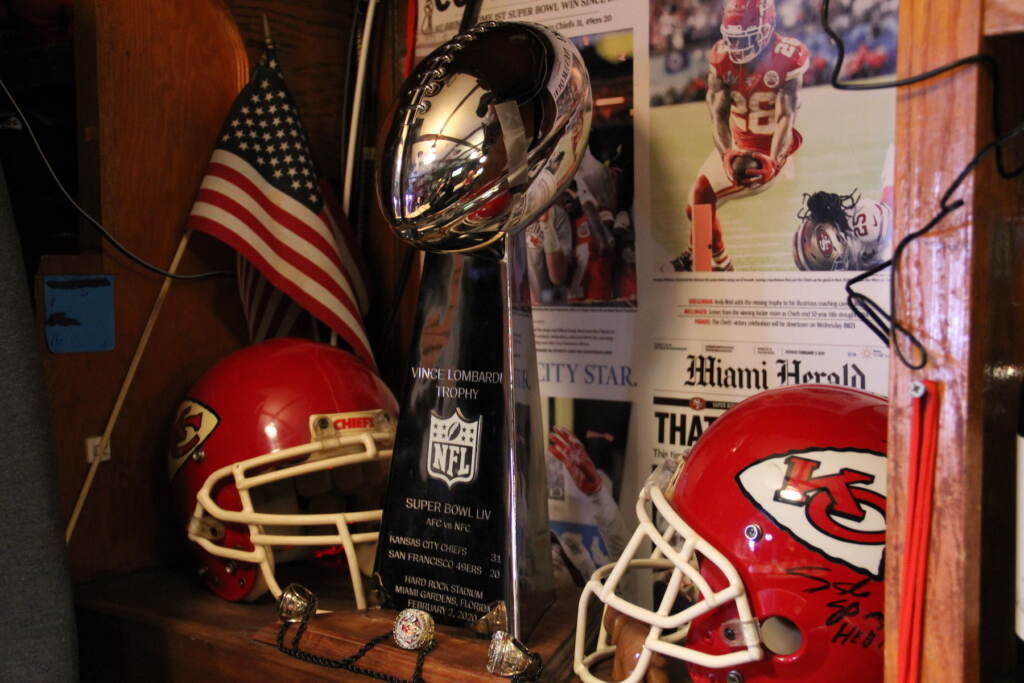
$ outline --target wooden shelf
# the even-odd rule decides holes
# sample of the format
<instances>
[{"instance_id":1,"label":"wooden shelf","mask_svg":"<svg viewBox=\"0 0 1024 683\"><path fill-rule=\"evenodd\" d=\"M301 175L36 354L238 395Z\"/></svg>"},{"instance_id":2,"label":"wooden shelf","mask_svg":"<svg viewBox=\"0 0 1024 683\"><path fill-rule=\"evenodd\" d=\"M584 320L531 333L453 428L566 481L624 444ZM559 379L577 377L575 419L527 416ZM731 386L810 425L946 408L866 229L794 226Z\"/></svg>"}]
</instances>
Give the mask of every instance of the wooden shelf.
<instances>
[{"instance_id":1,"label":"wooden shelf","mask_svg":"<svg viewBox=\"0 0 1024 683\"><path fill-rule=\"evenodd\" d=\"M273 602L268 597L251 604L230 603L216 597L188 577L184 569L146 572L82 585L76 589L76 598L82 681L242 681L263 680L318 681L322 680L367 681L363 676L302 661L280 653L275 644L280 625ZM389 631L396 613L388 610L354 611L349 601L338 599L325 605L338 611L314 618L300 642L300 647L322 657L341 658L355 653L368 639ZM437 646L425 661L423 675L427 681L503 681L485 672L488 640L473 637L468 631L442 626L437 627ZM531 647L545 659L545 680L564 681L571 677L572 637L578 595L570 590L552 608L529 642ZM361 660L359 665L405 679L411 678L416 655L397 648L388 640L375 647Z\"/></svg>"}]
</instances>

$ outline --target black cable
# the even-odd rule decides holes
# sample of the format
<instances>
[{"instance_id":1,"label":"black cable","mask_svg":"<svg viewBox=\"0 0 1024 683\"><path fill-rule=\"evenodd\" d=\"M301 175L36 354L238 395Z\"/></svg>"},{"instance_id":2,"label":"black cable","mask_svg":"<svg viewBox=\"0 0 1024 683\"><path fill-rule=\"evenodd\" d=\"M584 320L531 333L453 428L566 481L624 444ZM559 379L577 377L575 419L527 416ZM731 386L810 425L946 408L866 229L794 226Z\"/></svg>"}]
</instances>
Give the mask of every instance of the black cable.
<instances>
[{"instance_id":1,"label":"black cable","mask_svg":"<svg viewBox=\"0 0 1024 683\"><path fill-rule=\"evenodd\" d=\"M340 120L341 141L340 148L341 172L343 177L345 170L345 161L347 157L348 131L350 124L349 112L354 98L354 92L355 73L358 67L358 58L360 46L360 35L362 24L362 19L366 9L366 1L356 2L351 25L346 60L347 66L342 88Z\"/></svg>"},{"instance_id":2,"label":"black cable","mask_svg":"<svg viewBox=\"0 0 1024 683\"><path fill-rule=\"evenodd\" d=\"M467 0L463 10L459 28L459 34L465 33L471 28L477 24L482 3L482 0Z\"/></svg>"},{"instance_id":3,"label":"black cable","mask_svg":"<svg viewBox=\"0 0 1024 683\"><path fill-rule=\"evenodd\" d=\"M952 196L966 178L989 153L995 152L997 171L1003 179L1010 179L1024 172L1024 165L1012 170L1007 170L1002 147L1008 140L1024 133L1024 122L1005 134L1001 132L1001 117L999 111L1001 92L998 64L990 54L975 54L913 76L880 83L856 84L839 81L845 54L845 44L829 23L830 0L823 0L821 22L823 29L837 47L837 57L831 76L831 86L840 90L857 91L896 88L924 81L969 64L979 64L986 67L992 81L993 117L992 122L995 139L986 145L967 163L941 196L939 210L925 226L904 236L894 249L892 258L846 281L847 303L854 314L884 343L893 347L899 360L910 369L921 369L927 364L928 353L921 341L894 317L900 260L909 243L928 233L951 213L964 205L964 199L952 200ZM889 314L870 297L854 290L854 285L890 267L893 271L889 281ZM906 357L900 343L900 336L906 339L916 353L918 360L912 361Z\"/></svg>"},{"instance_id":4,"label":"black cable","mask_svg":"<svg viewBox=\"0 0 1024 683\"><path fill-rule=\"evenodd\" d=\"M357 128L355 144L357 152L353 169L355 176L352 183L352 193L350 197L350 214L349 219L360 245L365 238L368 227L372 191L366 192L366 177L373 177L374 159L365 154L369 125L372 120L376 119L375 102L368 102L364 97L363 106L364 111ZM368 60L373 58L372 53L368 53Z\"/></svg>"},{"instance_id":5,"label":"black cable","mask_svg":"<svg viewBox=\"0 0 1024 683\"><path fill-rule=\"evenodd\" d=\"M199 280L215 277L235 277L234 271L210 271L193 274L181 274L173 273L148 262L134 253L121 243L97 220L82 208L66 189L54 170L41 146L27 117L23 112L4 81L0 78L0 87L8 98L25 127L27 132L46 168L60 191L69 203L116 249L132 261L146 269L166 277L179 280Z\"/></svg>"}]
</instances>

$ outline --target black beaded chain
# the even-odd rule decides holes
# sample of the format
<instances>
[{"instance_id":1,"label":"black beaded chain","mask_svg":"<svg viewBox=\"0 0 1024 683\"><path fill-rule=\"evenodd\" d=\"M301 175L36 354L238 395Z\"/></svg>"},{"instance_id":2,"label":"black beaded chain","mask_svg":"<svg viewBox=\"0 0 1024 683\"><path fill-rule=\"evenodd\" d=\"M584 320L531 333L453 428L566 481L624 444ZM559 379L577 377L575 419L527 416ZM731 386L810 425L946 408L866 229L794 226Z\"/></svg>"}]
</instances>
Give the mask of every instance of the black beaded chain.
<instances>
[{"instance_id":1,"label":"black beaded chain","mask_svg":"<svg viewBox=\"0 0 1024 683\"><path fill-rule=\"evenodd\" d=\"M340 660L323 657L300 649L299 642L308 624L308 616L300 621L289 648L283 643L291 622L284 622L278 632L277 645L280 651L295 658L328 668L337 668L391 683L426 683L422 677L422 670L426 656L435 648L436 640L419 649L412 678L408 680L357 666L354 664L378 644L386 640L392 635L390 631L374 637L361 647L355 654ZM518 674L511 677L511 683L532 683L539 680L543 672L544 667L542 658L535 652L526 654L534 663L533 672L529 674Z\"/></svg>"},{"instance_id":2,"label":"black beaded chain","mask_svg":"<svg viewBox=\"0 0 1024 683\"><path fill-rule=\"evenodd\" d=\"M526 655L535 663L535 671L528 675L524 673L522 674L517 674L511 677L511 683L531 683L539 680L543 672L543 662L541 657L536 653L531 652Z\"/></svg>"},{"instance_id":3,"label":"black beaded chain","mask_svg":"<svg viewBox=\"0 0 1024 683\"><path fill-rule=\"evenodd\" d=\"M391 683L425 683L422 674L425 657L434 649L436 642L432 641L418 650L418 655L412 678L408 680L362 667L356 666L356 662L377 645L392 636L390 631L373 638L361 647L355 654L340 660L319 656L299 648L299 644L308 624L309 616L307 612L299 623L290 647L285 645L284 640L291 623L284 622L278 632L277 645L280 651L292 657L324 667L342 669L361 675Z\"/></svg>"}]
</instances>

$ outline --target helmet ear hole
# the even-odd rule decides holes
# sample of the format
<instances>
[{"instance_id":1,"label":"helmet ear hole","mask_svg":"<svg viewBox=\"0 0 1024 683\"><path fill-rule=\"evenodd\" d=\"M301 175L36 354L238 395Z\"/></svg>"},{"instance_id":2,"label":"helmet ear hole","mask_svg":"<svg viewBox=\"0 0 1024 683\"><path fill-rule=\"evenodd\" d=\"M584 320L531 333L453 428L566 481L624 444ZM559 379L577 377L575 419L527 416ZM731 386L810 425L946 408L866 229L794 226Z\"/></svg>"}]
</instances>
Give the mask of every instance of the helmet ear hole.
<instances>
[{"instance_id":1,"label":"helmet ear hole","mask_svg":"<svg viewBox=\"0 0 1024 683\"><path fill-rule=\"evenodd\" d=\"M768 618L762 623L760 628L762 641L766 649L776 655L790 655L796 652L802 647L803 637L798 627L791 621L784 617L774 616Z\"/></svg>"}]
</instances>

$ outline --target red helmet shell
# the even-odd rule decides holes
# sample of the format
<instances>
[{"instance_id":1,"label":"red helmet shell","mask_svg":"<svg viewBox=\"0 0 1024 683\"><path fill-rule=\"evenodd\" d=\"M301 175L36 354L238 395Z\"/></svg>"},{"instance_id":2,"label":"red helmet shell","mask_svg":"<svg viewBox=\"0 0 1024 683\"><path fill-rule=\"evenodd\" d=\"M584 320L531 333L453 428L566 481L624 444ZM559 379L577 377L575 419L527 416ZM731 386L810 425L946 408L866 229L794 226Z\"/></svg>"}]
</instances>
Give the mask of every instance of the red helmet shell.
<instances>
[{"instance_id":1,"label":"red helmet shell","mask_svg":"<svg viewBox=\"0 0 1024 683\"><path fill-rule=\"evenodd\" d=\"M878 396L843 387L806 385L771 390L747 399L725 413L697 441L683 468L673 494L673 507L687 524L724 554L739 573L762 634L765 655L761 660L735 667L746 683L767 681L863 683L882 679L884 594L886 401ZM731 604L694 619L686 645L715 655L735 650L735 606ZM700 572L716 590L725 584L719 569L702 558ZM696 682L724 680L723 673L690 664L690 675ZM765 628L769 620L792 637L794 628L800 636L781 648Z\"/></svg>"},{"instance_id":2,"label":"red helmet shell","mask_svg":"<svg viewBox=\"0 0 1024 683\"><path fill-rule=\"evenodd\" d=\"M372 371L352 355L337 348L305 340L276 339L234 352L215 365L195 384L175 417L169 463L172 491L180 518L187 521L193 517L198 493L212 473L225 467L276 451L311 442L310 416L380 410L397 417L397 403L388 388ZM196 547L202 573L211 590L232 601L256 598L257 564L227 562ZM225 523L222 546L242 550L254 549L247 524ZM223 510L242 510L237 487L229 481L211 491L211 497Z\"/></svg>"}]
</instances>

